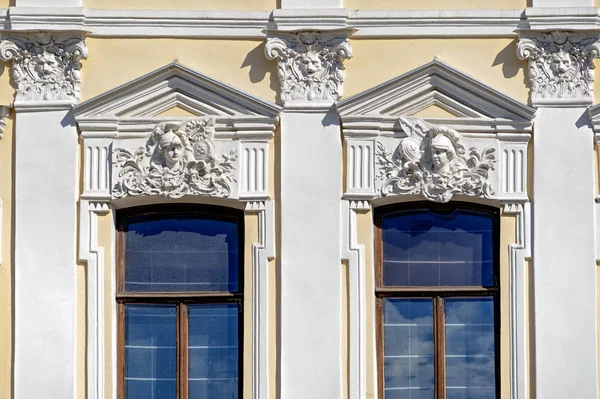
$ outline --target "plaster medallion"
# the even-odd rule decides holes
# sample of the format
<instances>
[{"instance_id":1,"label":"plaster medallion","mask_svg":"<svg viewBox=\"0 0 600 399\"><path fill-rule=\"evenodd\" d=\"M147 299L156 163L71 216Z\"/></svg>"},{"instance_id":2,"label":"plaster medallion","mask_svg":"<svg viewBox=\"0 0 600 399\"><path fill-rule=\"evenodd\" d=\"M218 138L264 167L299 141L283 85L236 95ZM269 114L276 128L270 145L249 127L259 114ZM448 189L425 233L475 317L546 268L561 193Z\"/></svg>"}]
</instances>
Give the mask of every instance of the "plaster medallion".
<instances>
[{"instance_id":1,"label":"plaster medallion","mask_svg":"<svg viewBox=\"0 0 600 399\"><path fill-rule=\"evenodd\" d=\"M281 85L281 97L282 101L293 100L338 100L342 94L342 85L345 77L344 60L352 57L352 51L347 37L335 37L330 34L309 31L287 34L268 38L264 53L269 60L278 59L278 74Z\"/></svg>"},{"instance_id":2,"label":"plaster medallion","mask_svg":"<svg viewBox=\"0 0 600 399\"><path fill-rule=\"evenodd\" d=\"M112 191L113 197L120 198L128 196L159 195L165 198L180 198L186 195L206 195L222 197L229 197L231 190L230 183L237 181L234 175L237 153L234 149L228 154L217 156L213 140L215 131L214 126L215 120L211 117L183 122L168 122L157 125L149 137L145 147L140 147L133 153L124 149L115 149L113 153L113 163L119 168L118 179Z\"/></svg>"},{"instance_id":3,"label":"plaster medallion","mask_svg":"<svg viewBox=\"0 0 600 399\"><path fill-rule=\"evenodd\" d=\"M559 99L579 99L591 101L593 93L594 69L593 59L600 55L600 45L598 34L559 32L550 32L552 33L522 34L517 47L517 54L519 58L529 60L529 74L532 103L546 100Z\"/></svg>"},{"instance_id":4,"label":"plaster medallion","mask_svg":"<svg viewBox=\"0 0 600 399\"><path fill-rule=\"evenodd\" d=\"M4 61L13 60L13 78L17 86L16 100L77 100L80 94L81 76L80 72L81 66L80 60L87 58L87 48L82 38L76 37L63 39L49 33L39 33L32 36L19 36L0 41L0 59Z\"/></svg>"},{"instance_id":5,"label":"plaster medallion","mask_svg":"<svg viewBox=\"0 0 600 399\"><path fill-rule=\"evenodd\" d=\"M376 143L376 162L378 166L377 178L384 181L379 191L383 197L392 194L419 194L432 201L445 203L451 200L454 195L461 195L491 197L494 192L488 180L490 170L494 169L496 161L494 148L487 148L480 153L476 148L470 148L468 154L459 133L455 130L442 126L433 125L420 119L406 118L399 118L399 122L408 137L402 139L394 151L389 151L381 141Z\"/></svg>"}]
</instances>

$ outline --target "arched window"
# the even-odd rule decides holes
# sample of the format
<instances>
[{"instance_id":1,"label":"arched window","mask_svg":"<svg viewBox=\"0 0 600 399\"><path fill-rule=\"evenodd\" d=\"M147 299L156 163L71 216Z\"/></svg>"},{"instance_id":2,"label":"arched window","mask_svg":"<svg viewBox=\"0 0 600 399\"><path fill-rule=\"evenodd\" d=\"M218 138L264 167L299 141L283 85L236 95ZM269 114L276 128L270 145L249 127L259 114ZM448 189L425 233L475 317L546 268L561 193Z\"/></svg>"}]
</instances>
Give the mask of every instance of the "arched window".
<instances>
[{"instance_id":1,"label":"arched window","mask_svg":"<svg viewBox=\"0 0 600 399\"><path fill-rule=\"evenodd\" d=\"M136 208L117 212L118 233L117 248L117 289L119 341L119 399L150 398L159 399L216 398L241 398L242 311L243 279L243 211L204 206L169 205Z\"/></svg>"},{"instance_id":2,"label":"arched window","mask_svg":"<svg viewBox=\"0 0 600 399\"><path fill-rule=\"evenodd\" d=\"M448 204L417 203L383 207L376 210L376 276L378 359L380 399L491 399L499 397L499 279L498 275L499 213L496 209L468 204L452 203Z\"/></svg>"}]
</instances>

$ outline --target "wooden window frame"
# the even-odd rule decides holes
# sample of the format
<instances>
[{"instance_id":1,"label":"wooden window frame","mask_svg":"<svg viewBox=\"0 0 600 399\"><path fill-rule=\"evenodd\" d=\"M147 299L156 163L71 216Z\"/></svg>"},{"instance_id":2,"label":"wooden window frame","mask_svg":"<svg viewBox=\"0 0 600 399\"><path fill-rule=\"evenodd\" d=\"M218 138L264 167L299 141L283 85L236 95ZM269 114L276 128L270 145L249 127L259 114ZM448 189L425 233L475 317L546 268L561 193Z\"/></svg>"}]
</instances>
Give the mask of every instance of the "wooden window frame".
<instances>
[{"instance_id":1,"label":"wooden window frame","mask_svg":"<svg viewBox=\"0 0 600 399\"><path fill-rule=\"evenodd\" d=\"M395 204L378 207L374 211L374 224L375 282L376 317L376 337L378 392L378 399L385 399L383 300L389 298L418 299L431 298L433 306L434 370L434 399L446 399L445 360L445 349L444 298L490 297L494 299L495 380L496 398L501 398L500 369L500 332L501 328L500 305L500 273L499 258L500 236L500 211L496 208L477 204L461 202L452 202L444 204L421 201L416 202ZM383 282L383 256L382 225L383 217L399 212L416 211L418 210L437 211L467 210L486 213L492 217L493 273L493 286L445 286L433 287L429 286L399 287L384 287Z\"/></svg>"},{"instance_id":2,"label":"wooden window frame","mask_svg":"<svg viewBox=\"0 0 600 399\"><path fill-rule=\"evenodd\" d=\"M244 332L243 303L244 281L244 212L240 210L209 205L163 204L136 207L117 211L116 218L117 235L116 240L116 252L117 256L116 269L117 332L117 399L125 399L125 305L130 304L176 304L177 367L176 374L176 399L185 399L189 398L188 383L188 315L187 306L193 304L223 304L234 303L238 305L239 312L238 319L238 398L243 398L243 337ZM214 220L223 220L232 221L237 224L238 242L238 290L234 292L225 291L209 292L182 291L170 292L125 292L125 229L128 224L137 220L152 220L167 219L179 216L186 217L203 215Z\"/></svg>"}]
</instances>

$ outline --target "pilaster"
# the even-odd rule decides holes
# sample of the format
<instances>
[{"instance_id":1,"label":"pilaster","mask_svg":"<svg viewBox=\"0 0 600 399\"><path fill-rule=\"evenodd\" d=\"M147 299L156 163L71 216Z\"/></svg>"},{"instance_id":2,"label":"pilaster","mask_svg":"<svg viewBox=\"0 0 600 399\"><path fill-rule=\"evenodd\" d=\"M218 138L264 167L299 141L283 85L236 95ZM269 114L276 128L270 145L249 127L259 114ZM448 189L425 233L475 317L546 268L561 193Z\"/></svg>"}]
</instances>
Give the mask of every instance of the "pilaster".
<instances>
[{"instance_id":1,"label":"pilaster","mask_svg":"<svg viewBox=\"0 0 600 399\"><path fill-rule=\"evenodd\" d=\"M0 42L0 59L4 61L12 60L12 76L16 86L14 107L16 114L14 188L15 231L14 264L15 276L14 299L15 318L14 351L14 399L39 397L75 398L76 394L76 220L78 185L78 158L77 131L70 113L71 106L79 97L80 59L88 56L82 35L40 33L11 36ZM34 364L38 371L32 384L32 368Z\"/></svg>"},{"instance_id":2,"label":"pilaster","mask_svg":"<svg viewBox=\"0 0 600 399\"><path fill-rule=\"evenodd\" d=\"M341 311L341 284L342 274L340 240L342 181L342 150L340 122L333 103L341 97L344 77L343 61L353 56L347 39L350 31L303 31L299 32L270 32L265 50L268 59L277 59L282 101L280 153L281 165L281 247L280 257L281 283L280 287L281 303L281 397L292 399L319 397L337 399L342 397L342 378Z\"/></svg>"},{"instance_id":3,"label":"pilaster","mask_svg":"<svg viewBox=\"0 0 600 399\"><path fill-rule=\"evenodd\" d=\"M534 179L533 235L535 334L535 376L537 396L541 398L566 398L577 392L577 397L597 397L598 393L596 318L597 314L594 209L594 149L593 134L586 111L593 98L593 58L598 56L598 33L534 32L521 32L517 51L520 58L528 59L532 104L538 108L535 119L534 159L533 163Z\"/></svg>"}]
</instances>

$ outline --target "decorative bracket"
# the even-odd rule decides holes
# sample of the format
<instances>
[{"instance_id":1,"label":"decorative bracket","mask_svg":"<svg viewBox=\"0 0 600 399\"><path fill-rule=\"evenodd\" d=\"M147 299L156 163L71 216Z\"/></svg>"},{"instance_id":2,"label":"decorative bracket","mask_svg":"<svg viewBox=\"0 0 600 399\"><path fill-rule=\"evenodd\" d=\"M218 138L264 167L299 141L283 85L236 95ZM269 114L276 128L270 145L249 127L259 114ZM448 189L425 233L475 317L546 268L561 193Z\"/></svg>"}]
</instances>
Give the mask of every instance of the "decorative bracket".
<instances>
[{"instance_id":1,"label":"decorative bracket","mask_svg":"<svg viewBox=\"0 0 600 399\"><path fill-rule=\"evenodd\" d=\"M347 30L329 32L323 31L309 31L285 33L281 32L267 32L269 36L265 48L265 55L269 60L278 59L278 74L281 85L281 98L284 102L293 101L307 101L311 102L338 101L342 95L342 88L345 76L344 61L352 57L352 51L348 38L352 31Z\"/></svg>"},{"instance_id":2,"label":"decorative bracket","mask_svg":"<svg viewBox=\"0 0 600 399\"><path fill-rule=\"evenodd\" d=\"M12 36L6 40L0 41L0 60L5 61L13 60L13 72L12 76L17 86L16 101L27 101L70 100L75 101L80 97L81 75L80 71L81 67L80 60L87 58L88 53L82 36L47 33Z\"/></svg>"},{"instance_id":3,"label":"decorative bracket","mask_svg":"<svg viewBox=\"0 0 600 399\"><path fill-rule=\"evenodd\" d=\"M556 31L548 33L526 31L521 33L517 48L517 54L519 59L529 59L529 78L531 86L531 102L533 106L587 106L593 104L594 58L600 57L600 37L598 33L574 32L566 32Z\"/></svg>"}]
</instances>

